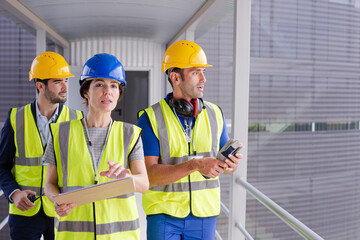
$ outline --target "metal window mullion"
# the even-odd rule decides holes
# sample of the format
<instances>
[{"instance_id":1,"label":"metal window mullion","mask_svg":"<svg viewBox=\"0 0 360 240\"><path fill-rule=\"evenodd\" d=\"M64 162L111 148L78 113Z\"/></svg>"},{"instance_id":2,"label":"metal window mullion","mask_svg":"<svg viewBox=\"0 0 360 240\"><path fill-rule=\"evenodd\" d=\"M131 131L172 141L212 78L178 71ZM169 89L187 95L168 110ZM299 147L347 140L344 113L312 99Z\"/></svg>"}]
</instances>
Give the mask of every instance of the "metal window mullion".
<instances>
[{"instance_id":1,"label":"metal window mullion","mask_svg":"<svg viewBox=\"0 0 360 240\"><path fill-rule=\"evenodd\" d=\"M246 204L246 190L238 187L235 183L235 179L239 177L246 179L247 175L247 156L248 134L249 99L249 85L250 63L250 44L251 14L251 0L244 0L242 1L234 1L234 40L233 73L233 88L232 119L232 128L233 138L238 139L245 147L242 151L243 157L238 166L237 170L232 175L232 180L230 184L230 199L229 234L229 239L244 239L243 235L235 226L238 221L243 226L245 226Z\"/></svg>"}]
</instances>

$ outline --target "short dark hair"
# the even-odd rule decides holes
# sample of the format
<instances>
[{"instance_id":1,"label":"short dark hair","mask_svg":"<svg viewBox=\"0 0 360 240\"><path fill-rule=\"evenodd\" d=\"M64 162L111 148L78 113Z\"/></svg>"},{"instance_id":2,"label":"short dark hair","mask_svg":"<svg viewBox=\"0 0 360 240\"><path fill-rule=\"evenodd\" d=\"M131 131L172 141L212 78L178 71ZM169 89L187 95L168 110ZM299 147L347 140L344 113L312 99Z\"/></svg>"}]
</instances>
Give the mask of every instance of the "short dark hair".
<instances>
[{"instance_id":1,"label":"short dark hair","mask_svg":"<svg viewBox=\"0 0 360 240\"><path fill-rule=\"evenodd\" d=\"M47 86L48 82L50 79L45 79L33 78L35 84L36 86L36 82L40 82L44 83L45 86ZM39 92L39 91L37 87L36 88L38 94Z\"/></svg>"},{"instance_id":2,"label":"short dark hair","mask_svg":"<svg viewBox=\"0 0 360 240\"><path fill-rule=\"evenodd\" d=\"M81 96L84 100L83 104L85 104L86 109L88 106L88 100L85 96L85 93L89 91L90 85L93 80L96 80L94 79L91 79L83 81L80 87L80 94ZM118 102L120 101L124 92L124 85L123 87L120 83L119 86L119 97L117 101Z\"/></svg>"},{"instance_id":3,"label":"short dark hair","mask_svg":"<svg viewBox=\"0 0 360 240\"><path fill-rule=\"evenodd\" d=\"M179 73L182 79L182 81L186 80L184 78L184 69L178 68L171 68L173 69L169 69L167 70L168 80L171 86L173 87L172 82L170 76L171 72L174 72Z\"/></svg>"}]
</instances>

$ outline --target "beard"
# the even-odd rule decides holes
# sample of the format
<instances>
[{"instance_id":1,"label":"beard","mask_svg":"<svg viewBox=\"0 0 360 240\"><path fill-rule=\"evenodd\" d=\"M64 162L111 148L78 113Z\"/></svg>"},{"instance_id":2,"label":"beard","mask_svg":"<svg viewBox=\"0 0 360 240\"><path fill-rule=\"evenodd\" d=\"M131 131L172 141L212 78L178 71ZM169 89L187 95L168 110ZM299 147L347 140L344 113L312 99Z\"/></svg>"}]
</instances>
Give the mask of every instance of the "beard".
<instances>
[{"instance_id":1,"label":"beard","mask_svg":"<svg viewBox=\"0 0 360 240\"><path fill-rule=\"evenodd\" d=\"M195 87L189 87L191 88L187 87L181 87L182 93L186 96L190 97L192 99L202 98L203 96L203 92L201 92L197 90L197 86Z\"/></svg>"},{"instance_id":2,"label":"beard","mask_svg":"<svg viewBox=\"0 0 360 240\"><path fill-rule=\"evenodd\" d=\"M45 86L45 90L44 95L47 100L53 104L60 103L65 103L67 99L67 98L66 94L64 97L60 96L61 93L67 93L67 91L63 91L58 93L56 93L50 90L46 87Z\"/></svg>"}]
</instances>

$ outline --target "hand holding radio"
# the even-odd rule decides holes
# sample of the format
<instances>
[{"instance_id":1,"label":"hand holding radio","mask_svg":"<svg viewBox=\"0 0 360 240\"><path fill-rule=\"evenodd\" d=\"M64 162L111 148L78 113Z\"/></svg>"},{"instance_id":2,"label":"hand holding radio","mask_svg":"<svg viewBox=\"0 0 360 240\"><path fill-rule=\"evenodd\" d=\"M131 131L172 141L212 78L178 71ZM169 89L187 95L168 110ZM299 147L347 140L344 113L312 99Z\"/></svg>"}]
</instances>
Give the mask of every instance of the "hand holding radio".
<instances>
[{"instance_id":1,"label":"hand holding radio","mask_svg":"<svg viewBox=\"0 0 360 240\"><path fill-rule=\"evenodd\" d=\"M28 197L28 195L32 195L37 194L33 191L29 190L17 190L12 194L11 199L15 205L19 210L24 211L28 210L34 207L35 205Z\"/></svg>"},{"instance_id":2,"label":"hand holding radio","mask_svg":"<svg viewBox=\"0 0 360 240\"><path fill-rule=\"evenodd\" d=\"M36 200L40 198L40 196L35 197L37 196L33 194L29 194L28 196L27 194L27 197L30 201L34 203Z\"/></svg>"},{"instance_id":3,"label":"hand holding radio","mask_svg":"<svg viewBox=\"0 0 360 240\"><path fill-rule=\"evenodd\" d=\"M240 144L238 140L232 139L230 139L220 150L218 153L216 158L220 160L225 162L226 159L232 160L227 156L230 154L231 154L236 157L236 153L240 151L242 149L242 145Z\"/></svg>"},{"instance_id":4,"label":"hand holding radio","mask_svg":"<svg viewBox=\"0 0 360 240\"><path fill-rule=\"evenodd\" d=\"M236 154L241 150L243 146L238 142L240 141L233 139L231 139L221 148L216 157L217 159L227 163L228 167L226 167L224 173L229 174L233 173L236 169L240 158L241 160L242 156L241 154L238 158Z\"/></svg>"}]
</instances>

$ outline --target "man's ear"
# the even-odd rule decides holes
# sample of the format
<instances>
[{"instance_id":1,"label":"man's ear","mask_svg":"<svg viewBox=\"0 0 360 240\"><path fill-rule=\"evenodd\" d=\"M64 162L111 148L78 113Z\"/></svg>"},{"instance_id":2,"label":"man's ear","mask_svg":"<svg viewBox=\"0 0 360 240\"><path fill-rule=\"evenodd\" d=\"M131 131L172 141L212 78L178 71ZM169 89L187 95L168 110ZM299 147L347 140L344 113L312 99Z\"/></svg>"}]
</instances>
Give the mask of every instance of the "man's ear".
<instances>
[{"instance_id":1,"label":"man's ear","mask_svg":"<svg viewBox=\"0 0 360 240\"><path fill-rule=\"evenodd\" d=\"M179 73L175 72L171 72L170 74L170 78L173 84L174 85L178 85L178 84L181 80L181 75Z\"/></svg>"},{"instance_id":2,"label":"man's ear","mask_svg":"<svg viewBox=\"0 0 360 240\"><path fill-rule=\"evenodd\" d=\"M45 84L39 81L37 81L36 84L36 86L40 93L41 89L43 89L45 88Z\"/></svg>"}]
</instances>

